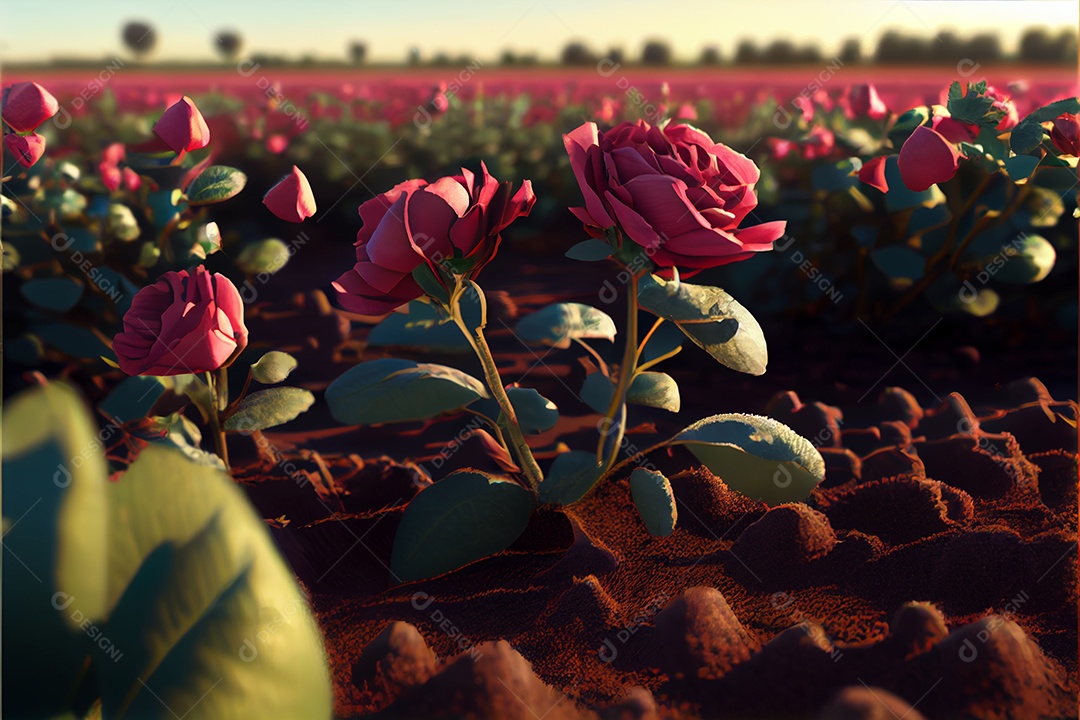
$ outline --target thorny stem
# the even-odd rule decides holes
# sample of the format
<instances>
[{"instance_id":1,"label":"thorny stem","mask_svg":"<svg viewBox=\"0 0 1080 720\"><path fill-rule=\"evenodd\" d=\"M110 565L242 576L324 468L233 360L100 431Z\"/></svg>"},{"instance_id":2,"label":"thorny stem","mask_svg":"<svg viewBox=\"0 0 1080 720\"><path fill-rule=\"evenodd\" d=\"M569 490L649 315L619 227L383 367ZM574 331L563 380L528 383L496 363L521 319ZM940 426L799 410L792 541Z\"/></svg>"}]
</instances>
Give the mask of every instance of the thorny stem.
<instances>
[{"instance_id":1,"label":"thorny stem","mask_svg":"<svg viewBox=\"0 0 1080 720\"><path fill-rule=\"evenodd\" d=\"M221 368L216 371L206 373L206 382L210 391L211 399L210 415L211 431L213 436L216 454L220 457L227 471L229 467L228 453L224 430L222 429L221 420L222 398L227 398L227 380L225 368Z\"/></svg>"},{"instance_id":2,"label":"thorny stem","mask_svg":"<svg viewBox=\"0 0 1080 720\"><path fill-rule=\"evenodd\" d=\"M596 451L598 463L602 463L605 468L612 463L617 455L625 430L625 413L615 427L615 438L605 458L605 448L616 415L624 405L627 392L634 377L639 354L638 345L638 273L631 273L627 286L627 317L624 353L619 370L619 378L601 426L601 434Z\"/></svg>"},{"instance_id":3,"label":"thorny stem","mask_svg":"<svg viewBox=\"0 0 1080 720\"><path fill-rule=\"evenodd\" d=\"M540 483L543 475L524 437L517 419L515 411L506 393L501 377L486 340L483 330L486 324L486 299L480 287L471 280L460 281L451 297L449 310L452 318L469 342L482 365L487 386L500 408L502 419L500 423L504 435L509 442L509 448L514 454L534 494L538 496ZM481 311L481 320L477 328L469 328L461 312L460 301L465 287L470 287L476 292Z\"/></svg>"}]
</instances>

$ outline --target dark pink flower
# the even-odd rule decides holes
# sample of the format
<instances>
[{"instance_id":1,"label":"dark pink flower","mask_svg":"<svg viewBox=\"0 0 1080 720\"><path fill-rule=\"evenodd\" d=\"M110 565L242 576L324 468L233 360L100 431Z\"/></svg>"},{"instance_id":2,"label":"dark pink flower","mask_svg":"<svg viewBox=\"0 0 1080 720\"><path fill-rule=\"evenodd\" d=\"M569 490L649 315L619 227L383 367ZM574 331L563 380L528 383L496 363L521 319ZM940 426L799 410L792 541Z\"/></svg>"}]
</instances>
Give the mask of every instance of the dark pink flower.
<instances>
[{"instance_id":1,"label":"dark pink flower","mask_svg":"<svg viewBox=\"0 0 1080 720\"><path fill-rule=\"evenodd\" d=\"M564 136L564 143L586 204L571 210L594 236L602 237L607 229L618 226L626 236L645 249L658 266L688 268L690 272L747 259L757 252L767 250L784 233L785 222L772 222L749 227L738 227L758 203L753 189L760 173L753 161L687 124L668 124L662 129L640 120L635 123L625 122L601 134L591 121Z\"/></svg>"},{"instance_id":2,"label":"dark pink flower","mask_svg":"<svg viewBox=\"0 0 1080 720\"><path fill-rule=\"evenodd\" d=\"M904 143L899 154L898 165L903 182L912 191L923 191L935 184L949 180L955 175L959 166L960 153L941 133L920 124Z\"/></svg>"},{"instance_id":3,"label":"dark pink flower","mask_svg":"<svg viewBox=\"0 0 1080 720\"><path fill-rule=\"evenodd\" d=\"M865 117L876 120L880 120L888 115L888 109L879 96L874 85L866 83L850 86L848 94L849 118Z\"/></svg>"},{"instance_id":4,"label":"dark pink flower","mask_svg":"<svg viewBox=\"0 0 1080 720\"><path fill-rule=\"evenodd\" d=\"M368 315L382 314L424 294L411 273L425 264L439 277L444 263L453 262L456 271L475 276L494 256L500 242L500 232L518 218L528 215L536 201L529 180L513 195L511 182L498 183L483 164L481 177L463 168L461 175L442 178L431 184L419 179L409 180L362 204L359 209L363 224L356 243L357 263L334 283L341 305L347 310Z\"/></svg>"},{"instance_id":5,"label":"dark pink flower","mask_svg":"<svg viewBox=\"0 0 1080 720\"><path fill-rule=\"evenodd\" d=\"M1053 124L1050 133L1052 142L1062 154L1074 156L1080 155L1080 116L1069 113L1064 113L1053 120Z\"/></svg>"},{"instance_id":6,"label":"dark pink flower","mask_svg":"<svg viewBox=\"0 0 1080 720\"><path fill-rule=\"evenodd\" d=\"M1019 116L1015 104L1010 97L993 86L987 86L986 95L993 99L993 108L1002 111L1004 115L997 125L995 130L1002 132L1009 130L1016 126L1019 122Z\"/></svg>"},{"instance_id":7,"label":"dark pink flower","mask_svg":"<svg viewBox=\"0 0 1080 720\"><path fill-rule=\"evenodd\" d=\"M290 222L298 223L311 216L316 212L316 203L309 183L305 175L294 165L290 174L285 177L267 192L262 202L274 215L283 220Z\"/></svg>"},{"instance_id":8,"label":"dark pink flower","mask_svg":"<svg viewBox=\"0 0 1080 720\"><path fill-rule=\"evenodd\" d=\"M215 371L245 348L248 341L248 332L244 322L243 304L237 288L223 275L210 273L202 266L197 266L191 271L167 272L154 284L139 290L123 319L124 330L115 336L112 345L122 371L130 375L146 375L163 376Z\"/></svg>"},{"instance_id":9,"label":"dark pink flower","mask_svg":"<svg viewBox=\"0 0 1080 720\"><path fill-rule=\"evenodd\" d=\"M20 165L28 168L34 165L42 156L45 150L46 142L44 137L34 133L25 136L7 132L4 136L4 142L9 151Z\"/></svg>"},{"instance_id":10,"label":"dark pink flower","mask_svg":"<svg viewBox=\"0 0 1080 720\"><path fill-rule=\"evenodd\" d=\"M886 167L887 156L879 156L865 162L860 169L858 173L858 178L863 182L875 188L884 193L888 191L888 186L885 173Z\"/></svg>"},{"instance_id":11,"label":"dark pink flower","mask_svg":"<svg viewBox=\"0 0 1080 720\"><path fill-rule=\"evenodd\" d=\"M55 97L37 83L31 82L15 83L2 91L2 120L17 132L23 133L32 131L58 112L59 105Z\"/></svg>"},{"instance_id":12,"label":"dark pink flower","mask_svg":"<svg viewBox=\"0 0 1080 720\"><path fill-rule=\"evenodd\" d=\"M192 100L184 95L179 101L169 107L154 126L153 129L157 136L175 153L188 152L206 147L210 140L210 131L204 118Z\"/></svg>"},{"instance_id":13,"label":"dark pink flower","mask_svg":"<svg viewBox=\"0 0 1080 720\"><path fill-rule=\"evenodd\" d=\"M950 143L971 142L978 134L978 126L964 123L946 115L935 115L931 123L931 129L937 132Z\"/></svg>"}]
</instances>

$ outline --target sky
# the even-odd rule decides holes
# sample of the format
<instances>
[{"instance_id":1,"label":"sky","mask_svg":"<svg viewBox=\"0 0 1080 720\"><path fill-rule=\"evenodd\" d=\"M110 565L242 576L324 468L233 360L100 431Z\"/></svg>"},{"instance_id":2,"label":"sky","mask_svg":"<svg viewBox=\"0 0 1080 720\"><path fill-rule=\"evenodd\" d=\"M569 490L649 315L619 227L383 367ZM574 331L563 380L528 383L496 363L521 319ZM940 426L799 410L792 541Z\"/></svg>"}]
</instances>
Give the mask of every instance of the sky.
<instances>
[{"instance_id":1,"label":"sky","mask_svg":"<svg viewBox=\"0 0 1080 720\"><path fill-rule=\"evenodd\" d=\"M158 40L154 60L215 60L211 35L226 28L238 31L245 40L244 54L261 53L343 60L350 41L366 41L372 61L401 61L414 45L428 58L439 52L487 61L497 58L507 48L553 60L569 40L583 40L599 51L619 46L632 58L649 38L669 41L679 59L695 59L705 45L715 45L728 57L742 37L764 42L781 37L799 44L814 42L826 52L834 51L845 37L861 37L865 52L885 30L897 29L928 34L950 28L963 37L983 30L997 31L1007 51L1014 48L1022 30L1029 25L1077 26L1080 5L1074 0L676 0L400 0L289 0L127 0L0 0L0 63L48 60L57 56L96 59L124 54L119 31L127 20L142 20L157 28Z\"/></svg>"}]
</instances>

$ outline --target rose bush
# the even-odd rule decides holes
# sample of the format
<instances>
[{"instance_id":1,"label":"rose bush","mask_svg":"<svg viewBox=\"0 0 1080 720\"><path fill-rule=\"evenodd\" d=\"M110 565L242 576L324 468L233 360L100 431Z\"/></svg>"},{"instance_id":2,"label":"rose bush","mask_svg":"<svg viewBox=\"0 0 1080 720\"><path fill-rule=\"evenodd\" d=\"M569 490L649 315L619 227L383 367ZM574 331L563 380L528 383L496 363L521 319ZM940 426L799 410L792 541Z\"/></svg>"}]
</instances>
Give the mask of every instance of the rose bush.
<instances>
[{"instance_id":1,"label":"rose bush","mask_svg":"<svg viewBox=\"0 0 1080 720\"><path fill-rule=\"evenodd\" d=\"M357 263L333 284L341 304L346 310L369 315L382 314L424 294L412 272L425 264L440 279L444 269L474 277L493 257L500 241L500 232L517 218L528 215L536 200L528 179L514 194L510 182L499 183L483 164L480 177L463 168L461 175L444 177L432 183L419 179L409 180L362 204L359 209L363 224L356 243Z\"/></svg>"},{"instance_id":2,"label":"rose bush","mask_svg":"<svg viewBox=\"0 0 1080 720\"><path fill-rule=\"evenodd\" d=\"M208 372L220 369L233 355L247 347L248 331L244 323L243 304L237 289L229 279L220 274L212 274L200 265L191 270L171 271L164 274L156 283L141 290L133 298L131 307L123 318L124 330L115 336L112 345L122 371L130 375L150 375L161 376Z\"/></svg>"},{"instance_id":3,"label":"rose bush","mask_svg":"<svg viewBox=\"0 0 1080 720\"><path fill-rule=\"evenodd\" d=\"M753 161L687 124L670 124L658 128L640 120L635 123L624 123L602 133L593 122L586 123L564 137L564 143L586 204L571 210L594 237L604 237L607 230L616 226L633 241L647 250L655 263L663 268L678 267L689 275L702 269L747 259L755 253L772 249L772 243L784 234L784 221L739 227L758 203L754 188L761 174Z\"/></svg>"}]
</instances>

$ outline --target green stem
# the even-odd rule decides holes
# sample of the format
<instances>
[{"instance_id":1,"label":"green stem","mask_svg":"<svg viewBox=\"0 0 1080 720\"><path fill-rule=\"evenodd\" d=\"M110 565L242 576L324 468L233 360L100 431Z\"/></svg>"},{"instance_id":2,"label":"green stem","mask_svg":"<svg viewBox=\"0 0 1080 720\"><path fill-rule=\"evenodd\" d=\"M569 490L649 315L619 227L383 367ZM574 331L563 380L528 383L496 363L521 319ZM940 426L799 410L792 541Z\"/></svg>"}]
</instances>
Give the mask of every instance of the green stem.
<instances>
[{"instance_id":1,"label":"green stem","mask_svg":"<svg viewBox=\"0 0 1080 720\"><path fill-rule=\"evenodd\" d=\"M210 418L211 428L216 453L221 459L227 471L229 468L228 452L224 431L221 424L221 389L224 388L227 398L227 377L223 377L226 371L222 368L215 372L206 372L206 380L211 396Z\"/></svg>"},{"instance_id":2,"label":"green stem","mask_svg":"<svg viewBox=\"0 0 1080 720\"><path fill-rule=\"evenodd\" d=\"M486 340L483 329L486 325L486 298L479 286L470 280L465 280L454 292L451 298L449 311L454 321L468 340L483 367L486 383L493 397L500 406L502 430L534 494L538 495L540 483L543 475L521 431L514 408L507 395L498 369ZM481 308L481 321L477 327L470 329L467 325L461 312L460 303L462 292L465 287L470 287L476 292Z\"/></svg>"},{"instance_id":3,"label":"green stem","mask_svg":"<svg viewBox=\"0 0 1080 720\"><path fill-rule=\"evenodd\" d=\"M624 353L619 370L619 379L604 417L606 421L600 426L609 432L616 415L625 403L625 397L634 376L638 355L638 273L631 273L627 288L627 316ZM605 448L608 438L607 433L602 430L596 452L598 461L606 467L613 463L625 432L625 414L622 421L618 423L611 449L605 457Z\"/></svg>"}]
</instances>

